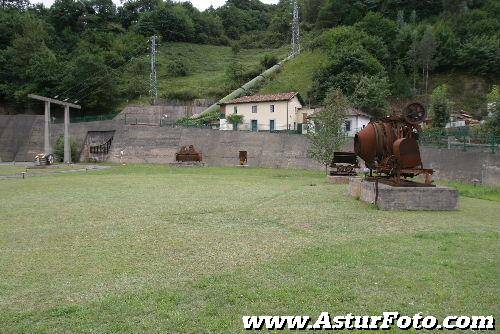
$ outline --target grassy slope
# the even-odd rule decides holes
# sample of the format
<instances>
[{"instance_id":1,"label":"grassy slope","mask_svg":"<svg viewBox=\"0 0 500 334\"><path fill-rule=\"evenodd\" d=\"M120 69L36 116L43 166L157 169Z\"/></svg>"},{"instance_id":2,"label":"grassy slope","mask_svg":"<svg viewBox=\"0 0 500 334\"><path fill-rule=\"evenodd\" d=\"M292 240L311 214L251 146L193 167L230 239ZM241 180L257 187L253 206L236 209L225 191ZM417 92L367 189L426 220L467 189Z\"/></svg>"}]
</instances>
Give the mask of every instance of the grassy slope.
<instances>
[{"instance_id":1,"label":"grassy slope","mask_svg":"<svg viewBox=\"0 0 500 334\"><path fill-rule=\"evenodd\" d=\"M498 203L462 197L459 212L383 212L346 196L346 186L326 184L323 173L288 170L222 168L174 169L162 166L120 166L113 170L77 175L63 175L26 179L1 180L0 197L0 325L3 333L26 332L166 332L171 333L242 332L241 316L252 314L308 314L314 317L324 310L333 313L376 314L390 310L412 315L419 312L441 316L449 314L499 314L499 246Z\"/></svg>"},{"instance_id":2,"label":"grassy slope","mask_svg":"<svg viewBox=\"0 0 500 334\"><path fill-rule=\"evenodd\" d=\"M308 93L311 89L314 71L320 67L322 62L326 60L326 56L318 50L312 52L307 50L294 59L288 62L281 71L264 86L260 91L262 93L272 93L294 91L298 91L302 97L306 98Z\"/></svg>"},{"instance_id":3,"label":"grassy slope","mask_svg":"<svg viewBox=\"0 0 500 334\"><path fill-rule=\"evenodd\" d=\"M207 45L201 45L185 43L171 43L161 47L158 61L159 65L158 78L159 76L159 92L160 96L164 96L171 91L190 91L199 97L211 97L225 95L229 93L223 89L226 84L226 69L233 60L235 58L230 47ZM285 58L288 52L286 48L265 50L257 49L242 49L236 57L246 68L254 68L258 66L263 56L267 54L274 55L280 59ZM188 64L189 75L185 77L171 77L168 72L167 65L173 59L180 59Z\"/></svg>"},{"instance_id":4,"label":"grassy slope","mask_svg":"<svg viewBox=\"0 0 500 334\"><path fill-rule=\"evenodd\" d=\"M160 46L158 57L158 93L160 98L166 98L170 93L183 94L187 92L190 97L215 99L220 98L230 93L227 85L226 70L229 64L236 59L247 69L253 69L259 66L261 60L266 54L274 55L279 59L285 58L289 51L286 47L278 49L243 49L234 57L230 47L187 43L169 43ZM188 65L188 75L184 77L172 77L168 71L168 63L175 59L179 59ZM143 79L134 82L145 85L149 85L149 58L143 58ZM123 101L117 109L121 111L125 106L131 103L149 103L150 98L147 94L141 98L130 101ZM124 82L133 81L138 74L124 72Z\"/></svg>"}]
</instances>

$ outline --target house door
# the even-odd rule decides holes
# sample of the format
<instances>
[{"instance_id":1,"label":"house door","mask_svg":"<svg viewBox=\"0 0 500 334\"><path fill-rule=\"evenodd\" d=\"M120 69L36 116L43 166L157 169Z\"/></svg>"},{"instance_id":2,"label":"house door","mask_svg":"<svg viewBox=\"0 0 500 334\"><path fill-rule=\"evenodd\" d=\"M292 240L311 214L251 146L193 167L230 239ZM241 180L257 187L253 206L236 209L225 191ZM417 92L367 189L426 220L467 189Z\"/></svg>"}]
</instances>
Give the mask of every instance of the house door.
<instances>
[{"instance_id":1,"label":"house door","mask_svg":"<svg viewBox=\"0 0 500 334\"><path fill-rule=\"evenodd\" d=\"M270 124L269 127L270 131L274 131L275 129L275 120L270 120Z\"/></svg>"},{"instance_id":2,"label":"house door","mask_svg":"<svg viewBox=\"0 0 500 334\"><path fill-rule=\"evenodd\" d=\"M258 128L257 127L257 120L251 120L251 131L256 132L257 132Z\"/></svg>"}]
</instances>

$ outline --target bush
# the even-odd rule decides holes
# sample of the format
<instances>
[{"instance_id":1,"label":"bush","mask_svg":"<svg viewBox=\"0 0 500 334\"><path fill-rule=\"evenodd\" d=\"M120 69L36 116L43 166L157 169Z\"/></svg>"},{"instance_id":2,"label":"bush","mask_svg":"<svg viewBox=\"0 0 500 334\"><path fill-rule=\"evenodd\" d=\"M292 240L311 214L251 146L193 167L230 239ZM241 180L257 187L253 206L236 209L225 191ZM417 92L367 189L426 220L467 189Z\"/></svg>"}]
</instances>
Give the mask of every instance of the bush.
<instances>
[{"instance_id":1,"label":"bush","mask_svg":"<svg viewBox=\"0 0 500 334\"><path fill-rule=\"evenodd\" d=\"M436 128L444 128L446 124L449 120L451 111L451 102L449 98L448 89L447 85L443 84L435 88L432 93L431 98L431 103L430 108L432 119L432 126Z\"/></svg>"},{"instance_id":2,"label":"bush","mask_svg":"<svg viewBox=\"0 0 500 334\"><path fill-rule=\"evenodd\" d=\"M278 62L279 61L277 57L273 55L271 55L267 54L263 56L260 62L263 68L268 69L277 64Z\"/></svg>"},{"instance_id":3,"label":"bush","mask_svg":"<svg viewBox=\"0 0 500 334\"><path fill-rule=\"evenodd\" d=\"M238 124L244 123L243 122L243 115L233 114L226 116L227 121L231 123L233 125L233 129L236 130L237 130Z\"/></svg>"},{"instance_id":4,"label":"bush","mask_svg":"<svg viewBox=\"0 0 500 334\"><path fill-rule=\"evenodd\" d=\"M163 95L162 97L166 98L168 100L189 101L191 101L199 97L199 95L195 92L191 90L180 90L178 91L170 91Z\"/></svg>"},{"instance_id":5,"label":"bush","mask_svg":"<svg viewBox=\"0 0 500 334\"><path fill-rule=\"evenodd\" d=\"M189 72L187 63L186 62L180 59L176 59L168 63L167 68L169 74L173 77L180 77L187 76Z\"/></svg>"},{"instance_id":6,"label":"bush","mask_svg":"<svg viewBox=\"0 0 500 334\"><path fill-rule=\"evenodd\" d=\"M54 152L55 158L58 161L62 162L64 158L64 137L62 134L58 139L54 148ZM78 162L79 160L77 148L77 145L74 139L70 137L70 141L71 157L72 162Z\"/></svg>"},{"instance_id":7,"label":"bush","mask_svg":"<svg viewBox=\"0 0 500 334\"><path fill-rule=\"evenodd\" d=\"M239 42L235 42L231 44L231 48L233 55L237 55L241 50L241 44Z\"/></svg>"}]
</instances>

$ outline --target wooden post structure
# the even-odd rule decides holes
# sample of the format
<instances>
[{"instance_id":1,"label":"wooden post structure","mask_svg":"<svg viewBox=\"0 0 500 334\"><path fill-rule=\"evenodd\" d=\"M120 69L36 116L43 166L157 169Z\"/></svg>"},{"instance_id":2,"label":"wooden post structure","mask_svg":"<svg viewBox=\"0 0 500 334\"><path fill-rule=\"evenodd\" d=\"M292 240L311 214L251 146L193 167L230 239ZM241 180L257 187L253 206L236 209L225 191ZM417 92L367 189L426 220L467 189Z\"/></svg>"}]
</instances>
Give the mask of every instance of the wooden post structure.
<instances>
[{"instance_id":1,"label":"wooden post structure","mask_svg":"<svg viewBox=\"0 0 500 334\"><path fill-rule=\"evenodd\" d=\"M46 101L45 101L45 105L44 124L44 154L47 155L52 153L51 147L50 144L49 127L50 119L50 102Z\"/></svg>"},{"instance_id":2,"label":"wooden post structure","mask_svg":"<svg viewBox=\"0 0 500 334\"><path fill-rule=\"evenodd\" d=\"M64 106L64 163L71 163L71 155L69 129L70 118L69 113L69 108L81 109L82 106L71 103L54 99L33 94L28 94L28 97L33 99L38 100L45 102L45 107L44 148L45 154L51 153L50 142L49 121L50 123L50 103L52 103Z\"/></svg>"},{"instance_id":3,"label":"wooden post structure","mask_svg":"<svg viewBox=\"0 0 500 334\"><path fill-rule=\"evenodd\" d=\"M69 112L69 106L65 104L64 109L64 163L71 163L71 153L69 133L69 125L70 121Z\"/></svg>"}]
</instances>

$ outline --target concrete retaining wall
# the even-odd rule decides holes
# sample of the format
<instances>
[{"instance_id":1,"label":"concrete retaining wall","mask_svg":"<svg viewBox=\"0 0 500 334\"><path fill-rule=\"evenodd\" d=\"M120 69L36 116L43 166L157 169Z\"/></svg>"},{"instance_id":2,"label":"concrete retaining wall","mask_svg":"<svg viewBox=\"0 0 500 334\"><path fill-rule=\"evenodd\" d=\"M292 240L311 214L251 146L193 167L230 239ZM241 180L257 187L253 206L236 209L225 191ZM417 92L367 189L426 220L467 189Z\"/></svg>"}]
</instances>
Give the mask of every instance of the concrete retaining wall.
<instances>
[{"instance_id":1,"label":"concrete retaining wall","mask_svg":"<svg viewBox=\"0 0 500 334\"><path fill-rule=\"evenodd\" d=\"M456 149L440 149L436 148L422 147L421 150L422 160L426 168L431 168L435 170L435 178L440 179L453 180L465 182L471 182L476 179L485 184L495 185L500 186L500 154L494 154L482 152L466 152Z\"/></svg>"},{"instance_id":2,"label":"concrete retaining wall","mask_svg":"<svg viewBox=\"0 0 500 334\"><path fill-rule=\"evenodd\" d=\"M176 151L183 145L193 145L202 151L205 161L208 165L225 166L233 166L238 164L238 151L247 151L249 166L314 169L324 169L306 155L310 144L304 136L278 133L258 132L222 131L206 129L188 128L177 128L141 125L126 125L121 119L114 120L70 124L70 133L81 151L88 131L115 131L111 152L110 161L119 162L120 151L124 150L124 162L135 163L145 162L150 163L169 163L174 161ZM485 153L421 147L423 166L435 169L435 178L447 179L468 182L477 179L486 184L500 185L500 154ZM43 116L23 115L0 116L0 159L4 161L31 161L36 154L43 151ZM63 134L63 124L51 124L51 144L54 145L59 136ZM352 151L352 142L348 142L344 149Z\"/></svg>"}]
</instances>

